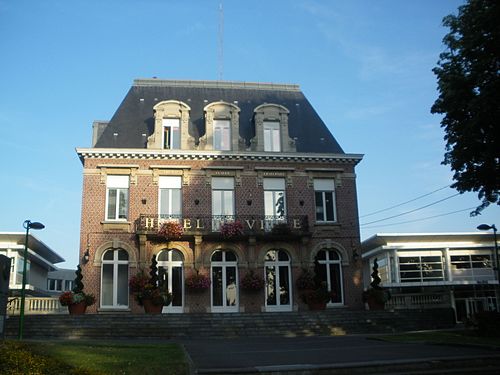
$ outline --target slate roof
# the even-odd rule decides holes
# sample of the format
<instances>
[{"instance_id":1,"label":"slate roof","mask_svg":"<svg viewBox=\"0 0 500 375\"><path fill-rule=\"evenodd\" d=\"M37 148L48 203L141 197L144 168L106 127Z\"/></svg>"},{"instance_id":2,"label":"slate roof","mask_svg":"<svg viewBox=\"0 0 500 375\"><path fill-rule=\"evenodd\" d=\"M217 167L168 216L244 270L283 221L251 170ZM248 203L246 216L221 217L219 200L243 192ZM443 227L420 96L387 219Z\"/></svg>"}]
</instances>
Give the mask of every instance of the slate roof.
<instances>
[{"instance_id":1,"label":"slate roof","mask_svg":"<svg viewBox=\"0 0 500 375\"><path fill-rule=\"evenodd\" d=\"M255 137L254 109L264 103L283 105L290 111L288 119L290 137L296 139L297 152L313 153L326 153L345 154L342 149L297 85L252 83L223 81L177 81L153 79L136 80L96 143L94 148L146 148L147 139L154 131L154 116L153 107L158 103L165 100L178 100L187 104L191 109L190 114L189 133L197 140L205 134L204 107L210 103L220 101L236 104L240 109L240 135L249 144L251 138Z\"/></svg>"}]
</instances>

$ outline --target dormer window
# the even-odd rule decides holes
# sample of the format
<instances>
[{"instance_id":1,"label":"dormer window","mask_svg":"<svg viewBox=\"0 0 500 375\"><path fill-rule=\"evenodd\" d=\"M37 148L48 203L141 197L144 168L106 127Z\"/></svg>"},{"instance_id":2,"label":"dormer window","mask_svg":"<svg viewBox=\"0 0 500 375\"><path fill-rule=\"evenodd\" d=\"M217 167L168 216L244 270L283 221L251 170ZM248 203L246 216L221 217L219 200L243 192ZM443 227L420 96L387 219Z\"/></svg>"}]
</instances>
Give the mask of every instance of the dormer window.
<instances>
[{"instance_id":1,"label":"dormer window","mask_svg":"<svg viewBox=\"0 0 500 375\"><path fill-rule=\"evenodd\" d=\"M174 100L169 100L160 102L153 107L155 125L153 134L148 137L147 148L156 149L172 150L181 149L194 149L194 138L188 133L190 107L186 104L182 102Z\"/></svg>"},{"instance_id":2,"label":"dormer window","mask_svg":"<svg viewBox=\"0 0 500 375\"><path fill-rule=\"evenodd\" d=\"M279 122L268 122L264 121L263 125L264 133L264 151L269 152L281 152L281 145L280 126Z\"/></svg>"},{"instance_id":3,"label":"dormer window","mask_svg":"<svg viewBox=\"0 0 500 375\"><path fill-rule=\"evenodd\" d=\"M251 141L251 148L253 151L276 152L296 152L295 141L290 138L288 128L288 120L289 110L283 106L277 104L267 103L259 106L254 109L255 137Z\"/></svg>"},{"instance_id":4,"label":"dormer window","mask_svg":"<svg viewBox=\"0 0 500 375\"><path fill-rule=\"evenodd\" d=\"M205 135L199 138L199 150L237 151L244 144L244 140L239 135L239 116L240 108L234 104L226 102L221 101L208 104L204 107L205 117Z\"/></svg>"},{"instance_id":5,"label":"dormer window","mask_svg":"<svg viewBox=\"0 0 500 375\"><path fill-rule=\"evenodd\" d=\"M163 119L163 149L180 149L180 123L179 119Z\"/></svg>"},{"instance_id":6,"label":"dormer window","mask_svg":"<svg viewBox=\"0 0 500 375\"><path fill-rule=\"evenodd\" d=\"M231 150L231 125L229 120L213 120L213 146L214 150Z\"/></svg>"}]
</instances>

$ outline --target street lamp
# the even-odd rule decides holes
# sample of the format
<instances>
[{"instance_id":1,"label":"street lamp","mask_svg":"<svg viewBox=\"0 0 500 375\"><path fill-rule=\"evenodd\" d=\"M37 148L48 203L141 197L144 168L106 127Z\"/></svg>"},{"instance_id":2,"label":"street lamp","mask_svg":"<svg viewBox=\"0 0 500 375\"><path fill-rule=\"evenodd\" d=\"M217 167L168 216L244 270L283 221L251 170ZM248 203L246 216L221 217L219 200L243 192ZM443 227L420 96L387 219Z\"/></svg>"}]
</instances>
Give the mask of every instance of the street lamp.
<instances>
[{"instance_id":1,"label":"street lamp","mask_svg":"<svg viewBox=\"0 0 500 375\"><path fill-rule=\"evenodd\" d=\"M19 323L18 336L19 340L22 340L23 336L24 319L25 305L25 293L27 273L28 244L28 238L30 229L40 230L46 228L43 224L39 222L32 222L29 220L25 220L22 226L26 229L25 244L24 252L23 257L24 257L23 268L23 273L21 295L21 301Z\"/></svg>"},{"instance_id":2,"label":"street lamp","mask_svg":"<svg viewBox=\"0 0 500 375\"><path fill-rule=\"evenodd\" d=\"M493 231L494 236L495 252L495 256L496 262L495 266L497 273L497 281L499 281L500 283L500 275L499 258L498 249L497 238L497 234L496 236L497 229L494 224L490 225L484 224L482 224L477 227L477 229L485 231L488 230L492 229Z\"/></svg>"}]
</instances>

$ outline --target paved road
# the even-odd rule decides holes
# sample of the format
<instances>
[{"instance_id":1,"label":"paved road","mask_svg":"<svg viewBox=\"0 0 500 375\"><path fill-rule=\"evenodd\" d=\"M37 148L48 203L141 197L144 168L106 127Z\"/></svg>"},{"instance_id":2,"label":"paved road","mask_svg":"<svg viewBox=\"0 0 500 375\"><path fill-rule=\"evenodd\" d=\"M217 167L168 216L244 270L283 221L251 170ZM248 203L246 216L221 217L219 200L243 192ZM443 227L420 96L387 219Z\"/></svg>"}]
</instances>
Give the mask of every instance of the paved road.
<instances>
[{"instance_id":1,"label":"paved road","mask_svg":"<svg viewBox=\"0 0 500 375\"><path fill-rule=\"evenodd\" d=\"M373 340L363 336L344 336L338 337L278 338L257 338L223 339L211 340L207 339L189 340L182 342L199 372L206 372L219 373L247 369L254 369L258 371L268 371L279 368L288 370L315 367L344 367L357 366L361 363L402 363L414 361L429 361L447 358L463 359L467 357L498 355L500 365L500 352L481 348L419 344L411 344L393 343Z\"/></svg>"}]
</instances>

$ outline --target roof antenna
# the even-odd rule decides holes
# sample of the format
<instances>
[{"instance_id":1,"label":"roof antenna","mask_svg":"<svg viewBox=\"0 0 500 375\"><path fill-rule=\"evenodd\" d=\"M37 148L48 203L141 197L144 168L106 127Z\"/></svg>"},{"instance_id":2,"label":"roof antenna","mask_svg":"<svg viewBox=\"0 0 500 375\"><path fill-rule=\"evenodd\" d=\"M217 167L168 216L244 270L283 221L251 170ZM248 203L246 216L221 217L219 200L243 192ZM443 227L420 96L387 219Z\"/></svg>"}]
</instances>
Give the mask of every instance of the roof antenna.
<instances>
[{"instance_id":1,"label":"roof antenna","mask_svg":"<svg viewBox=\"0 0 500 375\"><path fill-rule=\"evenodd\" d=\"M219 4L219 17L218 40L218 80L221 81L223 80L223 44L224 22L224 18L223 3L222 0Z\"/></svg>"}]
</instances>

